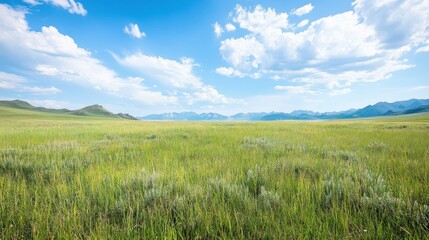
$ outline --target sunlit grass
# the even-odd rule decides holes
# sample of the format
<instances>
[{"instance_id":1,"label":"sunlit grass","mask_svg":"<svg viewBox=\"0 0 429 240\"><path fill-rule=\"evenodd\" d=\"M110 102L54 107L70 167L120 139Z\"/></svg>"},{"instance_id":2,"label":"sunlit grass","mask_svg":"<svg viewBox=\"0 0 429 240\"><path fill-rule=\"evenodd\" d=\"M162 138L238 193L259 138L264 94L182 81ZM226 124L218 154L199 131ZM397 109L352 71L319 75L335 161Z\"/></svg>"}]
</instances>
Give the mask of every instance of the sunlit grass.
<instances>
[{"instance_id":1,"label":"sunlit grass","mask_svg":"<svg viewBox=\"0 0 429 240\"><path fill-rule=\"evenodd\" d=\"M9 115L0 120L0 239L99 238L131 239L175 238L278 239L354 239L427 238L429 233L429 115L420 115L410 118L316 122L220 123L154 122L70 119Z\"/></svg>"}]
</instances>

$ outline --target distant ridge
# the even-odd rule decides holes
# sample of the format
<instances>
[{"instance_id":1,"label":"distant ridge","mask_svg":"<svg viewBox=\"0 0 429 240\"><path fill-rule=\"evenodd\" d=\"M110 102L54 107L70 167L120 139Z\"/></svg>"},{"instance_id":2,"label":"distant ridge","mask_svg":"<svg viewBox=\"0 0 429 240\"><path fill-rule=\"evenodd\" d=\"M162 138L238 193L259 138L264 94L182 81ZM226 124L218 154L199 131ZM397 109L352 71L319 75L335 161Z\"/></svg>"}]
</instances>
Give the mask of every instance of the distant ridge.
<instances>
[{"instance_id":1,"label":"distant ridge","mask_svg":"<svg viewBox=\"0 0 429 240\"><path fill-rule=\"evenodd\" d=\"M73 111L72 114L76 115L89 116L97 116L114 117L112 118L118 117L117 115L107 110L100 105L91 105L78 110Z\"/></svg>"},{"instance_id":2,"label":"distant ridge","mask_svg":"<svg viewBox=\"0 0 429 240\"><path fill-rule=\"evenodd\" d=\"M52 109L40 107L36 107L32 105L27 102L20 100L13 100L11 101L0 101L0 106L27 110L40 112L44 112L62 114L68 115L87 116L97 117L112 118L125 119L134 120L138 119L126 113L121 113L115 114L107 110L101 105L93 105L85 107L81 109L76 110L60 109Z\"/></svg>"},{"instance_id":3,"label":"distant ridge","mask_svg":"<svg viewBox=\"0 0 429 240\"><path fill-rule=\"evenodd\" d=\"M0 101L0 105L2 106L15 108L26 109L32 109L36 108L27 102L19 100L14 100L12 101Z\"/></svg>"},{"instance_id":4,"label":"distant ridge","mask_svg":"<svg viewBox=\"0 0 429 240\"><path fill-rule=\"evenodd\" d=\"M304 110L297 110L289 113L277 112L265 113L267 112L245 113L238 113L231 116L227 116L216 113L203 113L199 114L194 112L189 112L153 114L138 118L144 120L189 121L220 121L224 120L235 121L267 121L290 120L330 120L339 119L362 118L368 117L391 116L407 114L420 113L429 112L429 99L409 99L411 100L399 101L391 103L385 102L380 102L373 105L369 105L360 109L353 109L337 112L326 112L322 113Z\"/></svg>"},{"instance_id":5,"label":"distant ridge","mask_svg":"<svg viewBox=\"0 0 429 240\"><path fill-rule=\"evenodd\" d=\"M354 112L353 115L355 117L370 117L384 115L392 115L405 114L407 110L413 112L413 110L426 105L429 105L429 99L409 99L411 100L392 102L394 103L381 102L371 105L365 107Z\"/></svg>"},{"instance_id":6,"label":"distant ridge","mask_svg":"<svg viewBox=\"0 0 429 240\"><path fill-rule=\"evenodd\" d=\"M121 113L115 114L106 109L102 106L97 104L85 107L77 110L61 109L53 109L41 107L36 107L27 102L20 100L4 101L0 101L0 106L11 108L40 112L60 114L71 116L82 116L121 119L136 120L140 119L145 120L184 121L269 121L292 120L329 120L389 116L395 116L408 114L425 113L429 113L429 99L409 99L411 100L399 101L391 103L385 102L379 102L373 105L369 105L360 109L353 109L337 112L326 112L322 113L305 110L297 110L289 113L277 112L238 113L234 115L228 116L212 112L208 113L182 112L177 112L158 114L153 114L138 118L136 118L126 113Z\"/></svg>"}]
</instances>

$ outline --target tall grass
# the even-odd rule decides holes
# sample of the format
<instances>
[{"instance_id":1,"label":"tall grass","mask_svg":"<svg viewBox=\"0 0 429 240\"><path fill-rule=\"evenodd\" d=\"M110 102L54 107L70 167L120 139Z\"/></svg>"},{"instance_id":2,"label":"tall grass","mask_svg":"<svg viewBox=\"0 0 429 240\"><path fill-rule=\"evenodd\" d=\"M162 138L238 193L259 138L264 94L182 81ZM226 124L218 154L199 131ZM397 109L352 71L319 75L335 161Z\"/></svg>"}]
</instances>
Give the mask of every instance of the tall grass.
<instances>
[{"instance_id":1,"label":"tall grass","mask_svg":"<svg viewBox=\"0 0 429 240\"><path fill-rule=\"evenodd\" d=\"M84 120L32 120L15 118L0 120L0 239L98 238L135 239L165 238L170 239L208 238L245 239L382 239L399 238L420 239L429 237L429 122L404 120L346 121L313 123L299 122L250 123L187 123Z\"/></svg>"}]
</instances>

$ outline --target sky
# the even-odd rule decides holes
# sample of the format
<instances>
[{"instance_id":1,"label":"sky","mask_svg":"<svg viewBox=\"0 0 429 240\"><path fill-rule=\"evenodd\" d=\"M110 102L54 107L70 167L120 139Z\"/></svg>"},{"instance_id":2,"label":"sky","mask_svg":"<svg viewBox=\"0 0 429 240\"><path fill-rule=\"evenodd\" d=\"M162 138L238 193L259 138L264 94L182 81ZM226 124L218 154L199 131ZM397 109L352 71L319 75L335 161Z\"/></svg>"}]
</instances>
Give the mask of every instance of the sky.
<instances>
[{"instance_id":1,"label":"sky","mask_svg":"<svg viewBox=\"0 0 429 240\"><path fill-rule=\"evenodd\" d=\"M215 112L228 115L241 112L288 112L299 109L323 112L359 108L381 101L390 102L415 98L429 98L429 0L327 0L236 0L159 0L155 1L109 0L100 1L78 0L0 0L0 100L22 99L37 106L76 109L98 103L113 112L126 112L138 117L155 113L191 111L200 112Z\"/></svg>"}]
</instances>

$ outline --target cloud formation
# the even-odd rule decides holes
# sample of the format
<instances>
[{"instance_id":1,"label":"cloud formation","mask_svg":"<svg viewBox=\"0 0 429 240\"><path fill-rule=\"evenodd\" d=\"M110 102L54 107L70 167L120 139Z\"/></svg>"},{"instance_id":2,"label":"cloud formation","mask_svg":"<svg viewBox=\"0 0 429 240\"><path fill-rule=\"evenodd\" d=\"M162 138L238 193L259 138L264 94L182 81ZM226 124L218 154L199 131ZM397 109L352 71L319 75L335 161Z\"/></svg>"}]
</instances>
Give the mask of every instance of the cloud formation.
<instances>
[{"instance_id":1,"label":"cloud formation","mask_svg":"<svg viewBox=\"0 0 429 240\"><path fill-rule=\"evenodd\" d=\"M294 15L301 16L305 15L311 12L314 8L314 7L311 3L306 5L305 5L297 9L292 12Z\"/></svg>"},{"instance_id":2,"label":"cloud formation","mask_svg":"<svg viewBox=\"0 0 429 240\"><path fill-rule=\"evenodd\" d=\"M46 76L67 81L83 86L93 88L111 95L132 100L149 105L164 104L173 104L177 102L176 96L167 96L160 92L152 91L143 85L141 78L126 78L118 76L116 72L106 67L97 59L91 56L91 52L79 47L72 38L59 32L54 26L42 27L40 32L30 30L23 11L16 10L5 4L0 4L0 42L0 63L13 66L14 68L23 69L33 75ZM40 89L33 89L34 92L41 91Z\"/></svg>"},{"instance_id":3,"label":"cloud formation","mask_svg":"<svg viewBox=\"0 0 429 240\"><path fill-rule=\"evenodd\" d=\"M229 67L219 67L221 68L217 68L216 71L218 74L230 77L244 77L244 74L237 70L233 68Z\"/></svg>"},{"instance_id":4,"label":"cloud formation","mask_svg":"<svg viewBox=\"0 0 429 240\"><path fill-rule=\"evenodd\" d=\"M298 95L315 95L320 93L312 89L311 85L306 84L308 85L296 86L279 86L281 85L275 86L276 91L277 90L279 90L286 91L291 94Z\"/></svg>"},{"instance_id":5,"label":"cloud formation","mask_svg":"<svg viewBox=\"0 0 429 240\"><path fill-rule=\"evenodd\" d=\"M55 87L49 87L45 88L41 87L35 87L27 86L26 84L27 80L24 77L9 73L4 72L0 72L0 89L5 89L7 90L21 92L25 92L34 94L39 95L44 95L60 93L62 91L61 90Z\"/></svg>"},{"instance_id":6,"label":"cloud formation","mask_svg":"<svg viewBox=\"0 0 429 240\"><path fill-rule=\"evenodd\" d=\"M140 31L139 26L136 24L131 23L124 27L124 32L132 37L139 39L146 37L146 35L145 33Z\"/></svg>"},{"instance_id":7,"label":"cloud formation","mask_svg":"<svg viewBox=\"0 0 429 240\"><path fill-rule=\"evenodd\" d=\"M196 76L193 71L194 67L199 65L194 63L193 59L187 58L183 58L179 61L153 56L149 56L142 53L135 53L121 58L122 57L115 56L115 57L119 64L135 70L145 76L158 81L165 85L164 86L173 90L179 90L181 91L176 93L182 96L181 97L186 99L186 104L191 104L202 101L219 104L224 104L233 102L234 100L228 98L218 92L213 86L204 84L199 77Z\"/></svg>"},{"instance_id":8,"label":"cloud formation","mask_svg":"<svg viewBox=\"0 0 429 240\"><path fill-rule=\"evenodd\" d=\"M24 99L24 101L28 102L32 105L38 107L42 107L54 109L65 109L63 108L71 109L75 109L75 106L65 101L51 100L42 100L28 99Z\"/></svg>"},{"instance_id":9,"label":"cloud formation","mask_svg":"<svg viewBox=\"0 0 429 240\"><path fill-rule=\"evenodd\" d=\"M272 8L266 9L258 5L253 10L237 5L233 17L234 22L248 32L237 38L228 38L221 41L219 50L223 58L230 66L219 68L227 71L217 71L218 73L235 77L250 77L258 74L288 81L315 89L325 88L333 94L345 93L350 92L350 85L359 82L372 82L387 79L395 72L413 67L407 60L404 55L414 50L418 52L426 50L429 37L429 1L411 0L407 1L393 0L386 1L354 0L353 5L353 10L318 19L310 23L304 20L297 25L303 29L297 32L289 21L287 13L278 13ZM314 8L306 5L293 13L302 15ZM228 74L236 71L243 74Z\"/></svg>"},{"instance_id":10,"label":"cloud formation","mask_svg":"<svg viewBox=\"0 0 429 240\"><path fill-rule=\"evenodd\" d=\"M283 13L277 14L275 10L271 8L265 9L259 5L256 6L253 12L248 10L244 8L240 5L237 5L235 9L235 16L233 19L234 22L238 23L241 28L253 33L260 34L266 32L270 32L284 29L289 26L288 17L288 13Z\"/></svg>"},{"instance_id":11,"label":"cloud formation","mask_svg":"<svg viewBox=\"0 0 429 240\"><path fill-rule=\"evenodd\" d=\"M217 22L213 25L214 32L217 37L220 37L224 31L221 25Z\"/></svg>"},{"instance_id":12,"label":"cloud formation","mask_svg":"<svg viewBox=\"0 0 429 240\"><path fill-rule=\"evenodd\" d=\"M85 16L87 13L87 11L80 2L76 2L75 0L23 0L24 2L29 4L33 6L40 5L44 3L53 5L67 10L71 13Z\"/></svg>"},{"instance_id":13,"label":"cloud formation","mask_svg":"<svg viewBox=\"0 0 429 240\"><path fill-rule=\"evenodd\" d=\"M300 28L304 27L308 25L309 21L308 19L306 19L302 20L302 21L298 23L297 27Z\"/></svg>"},{"instance_id":14,"label":"cloud formation","mask_svg":"<svg viewBox=\"0 0 429 240\"><path fill-rule=\"evenodd\" d=\"M225 26L226 31L228 32L232 32L236 30L236 28L233 24L229 23L228 22Z\"/></svg>"}]
</instances>

